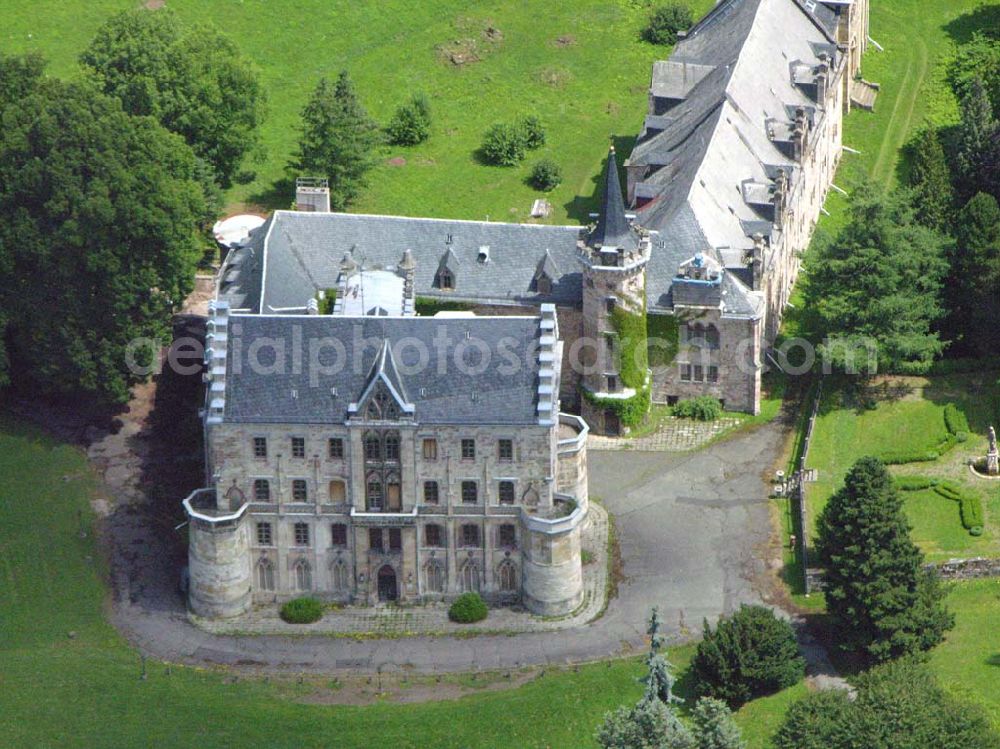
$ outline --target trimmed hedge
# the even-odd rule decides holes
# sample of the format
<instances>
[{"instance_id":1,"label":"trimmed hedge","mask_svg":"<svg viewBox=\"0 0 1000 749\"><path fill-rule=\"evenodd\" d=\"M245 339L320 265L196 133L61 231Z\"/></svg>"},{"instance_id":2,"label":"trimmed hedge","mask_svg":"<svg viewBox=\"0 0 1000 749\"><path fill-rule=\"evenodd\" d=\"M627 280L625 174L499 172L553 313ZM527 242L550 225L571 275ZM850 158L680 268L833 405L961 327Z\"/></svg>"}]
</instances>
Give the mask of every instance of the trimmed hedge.
<instances>
[{"instance_id":1,"label":"trimmed hedge","mask_svg":"<svg viewBox=\"0 0 1000 749\"><path fill-rule=\"evenodd\" d=\"M280 608L280 617L286 622L294 624L306 624L318 621L323 617L323 604L315 598L307 597L300 597L287 602Z\"/></svg>"},{"instance_id":2,"label":"trimmed hedge","mask_svg":"<svg viewBox=\"0 0 1000 749\"><path fill-rule=\"evenodd\" d=\"M968 421L964 413L960 409L952 403L945 405L944 414L945 424L949 434L957 436L964 433L966 436L971 430Z\"/></svg>"},{"instance_id":3,"label":"trimmed hedge","mask_svg":"<svg viewBox=\"0 0 1000 749\"><path fill-rule=\"evenodd\" d=\"M486 604L478 593L470 592L461 595L450 605L448 612L448 616L451 621L458 623L472 623L480 621L487 617L488 611Z\"/></svg>"},{"instance_id":4,"label":"trimmed hedge","mask_svg":"<svg viewBox=\"0 0 1000 749\"><path fill-rule=\"evenodd\" d=\"M938 480L930 477L918 476L895 476L894 481L897 488L901 491L907 492L912 491L918 491L933 488L938 482Z\"/></svg>"},{"instance_id":5,"label":"trimmed hedge","mask_svg":"<svg viewBox=\"0 0 1000 749\"><path fill-rule=\"evenodd\" d=\"M898 465L919 462L931 462L937 460L940 456L938 452L934 450L913 450L909 451L890 451L879 456L880 460L887 465Z\"/></svg>"},{"instance_id":6,"label":"trimmed hedge","mask_svg":"<svg viewBox=\"0 0 1000 749\"><path fill-rule=\"evenodd\" d=\"M672 413L675 417L692 419L700 421L715 421L723 414L722 404L718 399L711 396L700 396L693 399L688 399L678 402L672 409Z\"/></svg>"},{"instance_id":7,"label":"trimmed hedge","mask_svg":"<svg viewBox=\"0 0 1000 749\"><path fill-rule=\"evenodd\" d=\"M982 503L978 496L966 493L960 486L948 481L940 481L933 487L935 492L945 498L959 503L961 520L964 527L973 535L981 535L984 522Z\"/></svg>"},{"instance_id":8,"label":"trimmed hedge","mask_svg":"<svg viewBox=\"0 0 1000 749\"><path fill-rule=\"evenodd\" d=\"M416 296L414 302L415 311L418 316L433 316L439 312L446 311L471 311L475 309L475 305L471 303L428 297Z\"/></svg>"}]
</instances>

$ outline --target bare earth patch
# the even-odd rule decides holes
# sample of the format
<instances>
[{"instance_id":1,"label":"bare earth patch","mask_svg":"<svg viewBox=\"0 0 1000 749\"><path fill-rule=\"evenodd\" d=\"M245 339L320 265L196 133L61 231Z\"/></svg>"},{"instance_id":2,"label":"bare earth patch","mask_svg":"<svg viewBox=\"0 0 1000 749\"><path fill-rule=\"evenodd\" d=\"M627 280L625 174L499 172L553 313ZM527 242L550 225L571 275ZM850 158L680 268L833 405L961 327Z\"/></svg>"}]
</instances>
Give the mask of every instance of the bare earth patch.
<instances>
[{"instance_id":1,"label":"bare earth patch","mask_svg":"<svg viewBox=\"0 0 1000 749\"><path fill-rule=\"evenodd\" d=\"M165 0L145 0L144 7L148 10L159 10L165 6Z\"/></svg>"},{"instance_id":2,"label":"bare earth patch","mask_svg":"<svg viewBox=\"0 0 1000 749\"><path fill-rule=\"evenodd\" d=\"M540 70L538 74L538 79L544 84L556 88L562 88L572 79L572 75L569 70L559 67L547 67Z\"/></svg>"},{"instance_id":3,"label":"bare earth patch","mask_svg":"<svg viewBox=\"0 0 1000 749\"><path fill-rule=\"evenodd\" d=\"M555 46L562 48L575 45L577 41L574 35L568 34L558 36L554 41Z\"/></svg>"},{"instance_id":4,"label":"bare earth patch","mask_svg":"<svg viewBox=\"0 0 1000 749\"><path fill-rule=\"evenodd\" d=\"M503 40L503 33L490 19L481 20L460 16L455 23L456 30L462 35L457 38L440 44L435 47L438 56L442 61L455 66L461 66L478 62L498 49Z\"/></svg>"},{"instance_id":5,"label":"bare earth patch","mask_svg":"<svg viewBox=\"0 0 1000 749\"><path fill-rule=\"evenodd\" d=\"M395 167L401 167L405 166L407 162L404 157L394 157L387 160L387 165Z\"/></svg>"}]
</instances>

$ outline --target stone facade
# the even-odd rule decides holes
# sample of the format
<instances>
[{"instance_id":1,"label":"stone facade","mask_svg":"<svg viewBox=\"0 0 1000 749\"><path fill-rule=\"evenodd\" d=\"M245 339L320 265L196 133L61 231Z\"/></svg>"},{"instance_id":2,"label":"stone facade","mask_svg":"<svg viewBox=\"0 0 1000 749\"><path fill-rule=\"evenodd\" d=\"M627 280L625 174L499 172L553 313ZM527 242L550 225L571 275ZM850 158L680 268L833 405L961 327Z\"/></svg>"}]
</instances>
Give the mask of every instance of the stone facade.
<instances>
[{"instance_id":1,"label":"stone facade","mask_svg":"<svg viewBox=\"0 0 1000 749\"><path fill-rule=\"evenodd\" d=\"M271 603L306 594L344 603L417 602L448 600L465 591L477 591L493 604L524 603L530 610L547 615L568 614L580 604L583 595L579 534L587 519L587 424L577 417L558 414L558 401L545 401L540 388L535 423L424 424L418 405L410 418L405 408L393 408L395 374L371 381L351 418L313 423L233 421L219 398L227 392L226 353L229 331L242 318L229 315L223 304L215 303L207 358L213 366L206 413L207 472L212 485L184 500L190 519L190 608L199 615L216 618L239 615L253 603ZM557 390L561 352L554 308L546 308L540 317L539 376Z\"/></svg>"}]
</instances>

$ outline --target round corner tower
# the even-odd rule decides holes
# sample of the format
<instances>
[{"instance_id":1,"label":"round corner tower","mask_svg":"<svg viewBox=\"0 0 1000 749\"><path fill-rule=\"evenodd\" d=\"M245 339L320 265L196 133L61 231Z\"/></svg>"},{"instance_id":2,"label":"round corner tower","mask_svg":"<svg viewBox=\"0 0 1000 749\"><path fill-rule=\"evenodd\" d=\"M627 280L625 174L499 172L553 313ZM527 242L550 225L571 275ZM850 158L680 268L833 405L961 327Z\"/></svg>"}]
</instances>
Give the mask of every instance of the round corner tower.
<instances>
[{"instance_id":1,"label":"round corner tower","mask_svg":"<svg viewBox=\"0 0 1000 749\"><path fill-rule=\"evenodd\" d=\"M587 423L598 434L619 434L626 420L623 415L630 400L643 398L649 387L646 353L646 310L645 273L651 250L649 234L636 226L626 215L613 146L607 158L603 207L597 225L580 244L583 282L582 297L582 335L586 344L581 351L583 400L582 413Z\"/></svg>"},{"instance_id":2,"label":"round corner tower","mask_svg":"<svg viewBox=\"0 0 1000 749\"><path fill-rule=\"evenodd\" d=\"M225 618L237 616L247 611L251 604L251 574L249 536L245 521L247 505L244 501L237 509L220 508L216 502L216 489L198 489L182 502L189 517L189 574L188 605L193 614L208 618Z\"/></svg>"}]
</instances>

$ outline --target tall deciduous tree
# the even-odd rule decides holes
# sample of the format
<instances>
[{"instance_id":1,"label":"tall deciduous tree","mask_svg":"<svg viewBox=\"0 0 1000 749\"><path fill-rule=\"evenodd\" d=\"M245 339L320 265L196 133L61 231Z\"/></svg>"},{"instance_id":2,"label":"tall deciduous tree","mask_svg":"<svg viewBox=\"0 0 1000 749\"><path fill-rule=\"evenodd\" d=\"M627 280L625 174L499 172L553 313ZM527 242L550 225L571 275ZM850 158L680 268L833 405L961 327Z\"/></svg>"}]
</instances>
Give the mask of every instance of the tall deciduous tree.
<instances>
[{"instance_id":1,"label":"tall deciduous tree","mask_svg":"<svg viewBox=\"0 0 1000 749\"><path fill-rule=\"evenodd\" d=\"M1000 347L1000 330L996 327L1000 316L1000 206L993 196L979 192L960 211L956 225L956 242L951 254L952 273L947 286L949 306L951 311L950 327L961 340L960 347L963 352L982 356L995 354Z\"/></svg>"},{"instance_id":2,"label":"tall deciduous tree","mask_svg":"<svg viewBox=\"0 0 1000 749\"><path fill-rule=\"evenodd\" d=\"M129 385L141 377L128 369L126 352L129 342L142 336L162 341L168 333L169 314L191 289L194 269L201 252L198 225L207 212L197 159L181 138L166 131L154 119L130 117L118 102L85 83L64 84L48 78L44 86L5 109L0 134L0 276L0 309L5 310L12 371L16 379L50 393L88 393L106 401L121 402L127 398Z\"/></svg>"},{"instance_id":3,"label":"tall deciduous tree","mask_svg":"<svg viewBox=\"0 0 1000 749\"><path fill-rule=\"evenodd\" d=\"M120 99L126 113L153 116L167 129L182 136L198 156L211 164L218 181L224 187L229 185L244 159L259 143L257 129L265 115L265 95L257 74L232 40L211 26L183 24L172 11L136 9L116 15L105 23L80 58L84 68L91 72L104 92Z\"/></svg>"},{"instance_id":4,"label":"tall deciduous tree","mask_svg":"<svg viewBox=\"0 0 1000 749\"><path fill-rule=\"evenodd\" d=\"M0 114L7 105L17 102L32 94L37 88L42 78L46 63L44 57L36 53L17 56L0 54Z\"/></svg>"},{"instance_id":5,"label":"tall deciduous tree","mask_svg":"<svg viewBox=\"0 0 1000 749\"><path fill-rule=\"evenodd\" d=\"M866 457L856 462L846 476L844 486L832 496L818 519L817 542L819 560L825 570L825 592L828 611L837 622L843 644L878 662L926 650L941 642L945 632L954 625L954 618L943 605L944 592L935 574L922 569L923 556L911 539L900 496L885 465L876 458Z\"/></svg>"},{"instance_id":6,"label":"tall deciduous tree","mask_svg":"<svg viewBox=\"0 0 1000 749\"><path fill-rule=\"evenodd\" d=\"M380 141L379 129L360 102L347 72L343 70L334 85L325 79L320 81L302 112L302 131L297 155L290 167L305 175L327 177L330 182L331 208L342 211L356 198L365 184L365 176L376 160L375 150Z\"/></svg>"},{"instance_id":7,"label":"tall deciduous tree","mask_svg":"<svg viewBox=\"0 0 1000 749\"><path fill-rule=\"evenodd\" d=\"M949 228L954 197L950 174L944 151L936 129L928 124L919 133L912 144L913 157L909 179L913 189L913 202L916 214L916 220L925 226L938 231L946 232Z\"/></svg>"},{"instance_id":8,"label":"tall deciduous tree","mask_svg":"<svg viewBox=\"0 0 1000 749\"><path fill-rule=\"evenodd\" d=\"M853 192L849 222L836 236L818 236L816 249L807 258L807 282L805 292L807 306L816 313L822 355L839 367L867 365L866 359L857 357L875 346L879 368L920 371L927 368L944 347L932 325L945 313L940 298L943 277L948 268L944 253L946 238L916 222L907 196L897 193L884 194L872 185L861 185Z\"/></svg>"}]
</instances>

